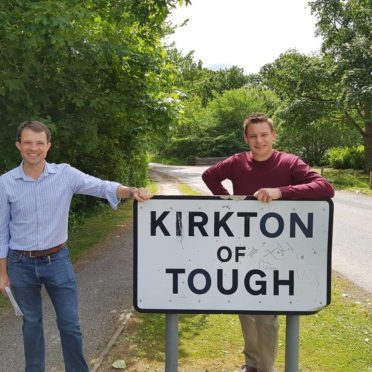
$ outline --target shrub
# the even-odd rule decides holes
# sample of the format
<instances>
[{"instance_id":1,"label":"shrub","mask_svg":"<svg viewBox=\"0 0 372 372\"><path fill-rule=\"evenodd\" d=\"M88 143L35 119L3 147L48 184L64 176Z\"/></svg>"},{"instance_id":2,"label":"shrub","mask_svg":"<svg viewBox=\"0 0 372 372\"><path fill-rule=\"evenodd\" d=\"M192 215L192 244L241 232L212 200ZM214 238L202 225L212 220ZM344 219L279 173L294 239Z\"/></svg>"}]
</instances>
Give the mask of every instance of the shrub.
<instances>
[{"instance_id":1,"label":"shrub","mask_svg":"<svg viewBox=\"0 0 372 372\"><path fill-rule=\"evenodd\" d=\"M328 151L327 158L329 165L334 168L339 169L365 169L365 164L364 145L359 146L347 147L336 147L332 148Z\"/></svg>"}]
</instances>

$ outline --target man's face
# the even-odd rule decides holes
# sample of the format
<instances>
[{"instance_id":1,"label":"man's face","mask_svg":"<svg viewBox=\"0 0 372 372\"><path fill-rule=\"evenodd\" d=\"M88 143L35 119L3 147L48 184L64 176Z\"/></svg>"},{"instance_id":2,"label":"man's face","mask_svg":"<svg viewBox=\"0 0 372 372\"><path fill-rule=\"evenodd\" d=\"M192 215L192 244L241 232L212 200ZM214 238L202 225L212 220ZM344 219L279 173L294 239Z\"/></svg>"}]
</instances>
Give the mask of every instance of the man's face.
<instances>
[{"instance_id":1,"label":"man's face","mask_svg":"<svg viewBox=\"0 0 372 372\"><path fill-rule=\"evenodd\" d=\"M248 125L246 129L246 133L244 135L244 140L248 145L252 153L254 159L258 161L263 161L269 159L273 151L272 144L276 137L275 132L271 131L270 125L266 122L261 122Z\"/></svg>"},{"instance_id":2,"label":"man's face","mask_svg":"<svg viewBox=\"0 0 372 372\"><path fill-rule=\"evenodd\" d=\"M51 145L51 143L47 141L47 136L45 132L36 132L28 128L27 128L22 131L20 140L16 142L16 146L20 152L21 156L24 161L24 164L28 166L35 166L43 164Z\"/></svg>"}]
</instances>

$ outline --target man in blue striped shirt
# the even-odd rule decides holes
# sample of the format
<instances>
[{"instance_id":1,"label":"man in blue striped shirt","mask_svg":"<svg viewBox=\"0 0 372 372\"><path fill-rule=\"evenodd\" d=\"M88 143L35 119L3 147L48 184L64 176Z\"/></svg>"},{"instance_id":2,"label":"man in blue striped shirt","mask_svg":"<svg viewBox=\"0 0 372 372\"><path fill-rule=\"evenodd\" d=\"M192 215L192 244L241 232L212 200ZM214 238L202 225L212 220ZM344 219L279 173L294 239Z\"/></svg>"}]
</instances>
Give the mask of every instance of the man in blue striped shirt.
<instances>
[{"instance_id":1,"label":"man in blue striped shirt","mask_svg":"<svg viewBox=\"0 0 372 372\"><path fill-rule=\"evenodd\" d=\"M72 267L66 243L68 236L68 217L71 200L74 194L84 194L107 199L112 208L116 208L122 198L132 198L141 202L151 198L146 188L131 188L115 182L105 181L86 174L66 164L50 164L45 160L51 145L51 134L47 126L37 121L25 121L18 128L16 145L23 160L20 166L0 176L0 290L5 296L5 287L12 287L16 299L23 313L23 329L24 347L27 372L41 372L45 370L45 350L42 320L41 286L44 285L53 303L57 317L57 322L60 333L66 371L88 371L88 367L83 355L82 340L78 316L78 306L75 274Z\"/></svg>"}]
</instances>

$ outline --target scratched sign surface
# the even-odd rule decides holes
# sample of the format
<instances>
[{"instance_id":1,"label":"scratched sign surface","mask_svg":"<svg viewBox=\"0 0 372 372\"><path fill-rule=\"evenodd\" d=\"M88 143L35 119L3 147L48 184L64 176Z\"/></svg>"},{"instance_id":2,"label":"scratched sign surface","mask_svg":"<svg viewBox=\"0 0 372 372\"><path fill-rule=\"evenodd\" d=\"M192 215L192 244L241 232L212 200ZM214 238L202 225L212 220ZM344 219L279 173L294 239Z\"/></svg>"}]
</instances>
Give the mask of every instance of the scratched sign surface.
<instances>
[{"instance_id":1,"label":"scratched sign surface","mask_svg":"<svg viewBox=\"0 0 372 372\"><path fill-rule=\"evenodd\" d=\"M139 312L212 312L219 313L230 312L298 314L315 313L330 303L331 248L333 213L333 204L331 200L281 200L266 204L252 199L225 199L218 197L157 196L147 202L134 204L134 305Z\"/></svg>"}]
</instances>

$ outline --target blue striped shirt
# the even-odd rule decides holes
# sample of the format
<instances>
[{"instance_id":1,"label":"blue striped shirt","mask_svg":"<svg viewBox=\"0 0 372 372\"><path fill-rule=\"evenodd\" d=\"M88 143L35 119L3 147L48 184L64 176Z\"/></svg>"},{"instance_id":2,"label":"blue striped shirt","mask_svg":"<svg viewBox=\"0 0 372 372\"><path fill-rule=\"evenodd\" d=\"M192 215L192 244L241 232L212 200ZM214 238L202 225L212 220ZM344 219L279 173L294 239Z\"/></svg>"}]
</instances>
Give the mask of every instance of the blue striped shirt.
<instances>
[{"instance_id":1,"label":"blue striped shirt","mask_svg":"<svg viewBox=\"0 0 372 372\"><path fill-rule=\"evenodd\" d=\"M0 258L6 258L9 249L24 250L43 250L64 243L68 237L68 220L69 210L73 194L81 194L94 196L107 199L112 208L116 208L120 201L116 195L116 190L120 183L105 181L86 174L67 164L51 164L46 162L43 172L37 180L26 175L23 170L23 163L18 167L0 176Z\"/></svg>"}]
</instances>

